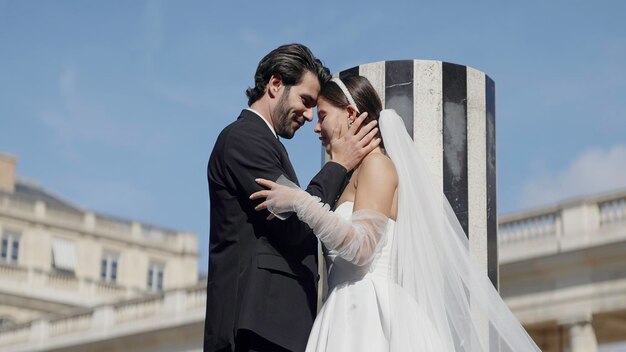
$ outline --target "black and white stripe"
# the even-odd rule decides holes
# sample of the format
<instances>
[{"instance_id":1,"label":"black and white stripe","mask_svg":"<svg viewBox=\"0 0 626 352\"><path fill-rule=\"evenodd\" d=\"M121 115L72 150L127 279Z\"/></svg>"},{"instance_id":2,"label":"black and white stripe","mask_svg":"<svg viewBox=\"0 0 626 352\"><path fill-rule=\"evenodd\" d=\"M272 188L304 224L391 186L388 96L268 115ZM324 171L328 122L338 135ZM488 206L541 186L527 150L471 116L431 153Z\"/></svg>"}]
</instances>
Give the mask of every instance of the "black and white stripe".
<instances>
[{"instance_id":1,"label":"black and white stripe","mask_svg":"<svg viewBox=\"0 0 626 352\"><path fill-rule=\"evenodd\" d=\"M469 236L471 253L483 267L496 287L498 283L497 252L496 171L495 162L495 86L493 80L478 70L460 65L438 61L414 60L400 60L364 64L341 72L340 78L358 74L368 78L381 97L384 107L395 109L404 120L408 131L436 179L441 180L441 188L451 204L463 228Z\"/></svg>"}]
</instances>

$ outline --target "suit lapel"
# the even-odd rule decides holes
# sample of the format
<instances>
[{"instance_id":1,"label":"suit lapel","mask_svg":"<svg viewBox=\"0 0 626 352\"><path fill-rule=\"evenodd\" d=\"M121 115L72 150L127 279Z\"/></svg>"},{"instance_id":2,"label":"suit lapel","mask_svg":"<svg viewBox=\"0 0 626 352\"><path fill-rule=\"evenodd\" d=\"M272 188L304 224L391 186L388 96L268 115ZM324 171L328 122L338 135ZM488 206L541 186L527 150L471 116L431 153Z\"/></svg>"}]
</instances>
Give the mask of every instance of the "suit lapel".
<instances>
[{"instance_id":1,"label":"suit lapel","mask_svg":"<svg viewBox=\"0 0 626 352\"><path fill-rule=\"evenodd\" d=\"M299 182L296 175L295 170L294 170L289 158L288 153L282 142L278 141L277 140L278 143L281 147L282 151L281 156L283 165L288 175L284 175L290 180L298 185L299 185Z\"/></svg>"},{"instance_id":2,"label":"suit lapel","mask_svg":"<svg viewBox=\"0 0 626 352\"><path fill-rule=\"evenodd\" d=\"M267 125L262 119L262 118L250 110L243 109L238 119L242 119L243 118L250 121L254 124L258 126L260 133L263 133L263 136L268 139L268 142L275 146L277 150L283 167L287 175L284 175L299 186L299 182L294 169L289 159L288 153L285 147L273 133Z\"/></svg>"}]
</instances>

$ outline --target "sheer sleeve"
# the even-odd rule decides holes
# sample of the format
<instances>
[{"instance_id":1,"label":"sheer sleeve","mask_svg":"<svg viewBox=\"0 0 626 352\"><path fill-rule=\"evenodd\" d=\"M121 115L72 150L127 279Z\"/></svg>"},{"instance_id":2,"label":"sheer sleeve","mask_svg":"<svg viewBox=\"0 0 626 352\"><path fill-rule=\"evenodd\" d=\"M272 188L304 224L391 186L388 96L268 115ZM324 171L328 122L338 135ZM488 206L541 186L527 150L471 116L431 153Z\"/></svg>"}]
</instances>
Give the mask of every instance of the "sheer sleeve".
<instances>
[{"instance_id":1,"label":"sheer sleeve","mask_svg":"<svg viewBox=\"0 0 626 352\"><path fill-rule=\"evenodd\" d=\"M347 219L332 211L328 205L321 202L319 198L310 195L291 182L282 175L277 181L277 185L273 187L267 198L268 210L283 219L288 212L295 212L298 218L311 227L314 233L328 248L336 251L339 256L357 265L366 265L371 261L381 244L388 220L387 216L377 211L365 209L353 212L351 217Z\"/></svg>"}]
</instances>

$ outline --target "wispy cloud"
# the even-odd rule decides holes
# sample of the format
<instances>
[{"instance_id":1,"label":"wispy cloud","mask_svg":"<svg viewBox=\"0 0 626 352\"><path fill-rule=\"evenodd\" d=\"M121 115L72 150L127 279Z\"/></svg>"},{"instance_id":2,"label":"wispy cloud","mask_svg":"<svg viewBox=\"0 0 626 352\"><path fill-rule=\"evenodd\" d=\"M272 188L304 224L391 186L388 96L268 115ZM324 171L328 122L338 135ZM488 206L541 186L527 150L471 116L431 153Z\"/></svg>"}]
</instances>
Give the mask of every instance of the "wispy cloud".
<instances>
[{"instance_id":1,"label":"wispy cloud","mask_svg":"<svg viewBox=\"0 0 626 352\"><path fill-rule=\"evenodd\" d=\"M251 47L259 48L266 44L263 38L258 31L248 27L244 27L239 30L239 37L242 42Z\"/></svg>"},{"instance_id":2,"label":"wispy cloud","mask_svg":"<svg viewBox=\"0 0 626 352\"><path fill-rule=\"evenodd\" d=\"M59 76L59 92L62 108L58 110L46 110L41 113L41 121L63 145L68 146L81 142L100 143L110 146L121 147L131 145L137 134L130 126L118 123L107 115L103 107L99 106L95 103L87 103L79 95L78 83L79 77L79 71L75 65L67 65Z\"/></svg>"},{"instance_id":3,"label":"wispy cloud","mask_svg":"<svg viewBox=\"0 0 626 352\"><path fill-rule=\"evenodd\" d=\"M626 188L626 145L618 144L608 149L594 148L584 152L563 170L552 173L540 172L526 182L522 189L519 199L520 208L525 208L548 204L572 197L609 191L616 189Z\"/></svg>"},{"instance_id":4,"label":"wispy cloud","mask_svg":"<svg viewBox=\"0 0 626 352\"><path fill-rule=\"evenodd\" d=\"M210 99L212 97L208 91L194 91L192 89L165 83L156 79L154 76L151 85L151 89L159 96L170 102L172 102L186 108L206 108L212 105Z\"/></svg>"}]
</instances>

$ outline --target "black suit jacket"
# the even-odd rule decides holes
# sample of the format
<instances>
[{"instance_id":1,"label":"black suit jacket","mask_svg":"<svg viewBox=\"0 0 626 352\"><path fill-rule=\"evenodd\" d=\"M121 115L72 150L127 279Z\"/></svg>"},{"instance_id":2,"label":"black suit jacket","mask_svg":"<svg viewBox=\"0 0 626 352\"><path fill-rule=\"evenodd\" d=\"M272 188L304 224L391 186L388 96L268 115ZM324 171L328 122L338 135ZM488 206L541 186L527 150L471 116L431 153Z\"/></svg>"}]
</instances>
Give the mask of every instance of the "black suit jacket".
<instances>
[{"instance_id":1,"label":"black suit jacket","mask_svg":"<svg viewBox=\"0 0 626 352\"><path fill-rule=\"evenodd\" d=\"M293 216L284 221L276 219L267 222L268 211L256 212L253 207L261 202L248 200L251 194L262 189L254 180L259 177L275 181L282 173L294 182L298 182L286 150L261 118L249 110L243 110L239 118L223 130L217 140L209 161L208 176L210 203L210 241L204 350L208 351L233 350L235 337L239 329L249 329L264 338L293 351L303 351L316 313L317 257L317 240L308 227ZM309 184L307 191L333 206L345 182L347 170L338 164L330 162L325 165Z\"/></svg>"}]
</instances>

